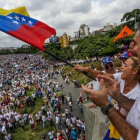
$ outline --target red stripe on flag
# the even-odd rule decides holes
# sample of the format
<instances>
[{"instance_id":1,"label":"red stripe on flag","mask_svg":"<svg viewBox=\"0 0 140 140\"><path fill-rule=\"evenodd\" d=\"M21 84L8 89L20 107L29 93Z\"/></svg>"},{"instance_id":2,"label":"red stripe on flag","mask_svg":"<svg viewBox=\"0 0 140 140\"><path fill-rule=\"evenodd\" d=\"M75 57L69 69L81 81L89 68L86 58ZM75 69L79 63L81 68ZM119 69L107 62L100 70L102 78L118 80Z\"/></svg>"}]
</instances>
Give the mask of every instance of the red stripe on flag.
<instances>
[{"instance_id":1,"label":"red stripe on flag","mask_svg":"<svg viewBox=\"0 0 140 140\"><path fill-rule=\"evenodd\" d=\"M21 40L38 48L39 49L44 50L42 51L46 50L43 48L44 42L44 41L52 35L54 35L55 37L56 33L55 29L54 29L43 23L39 21L35 24L35 25L31 27L27 25L23 24L17 31L11 31L7 33Z\"/></svg>"}]
</instances>

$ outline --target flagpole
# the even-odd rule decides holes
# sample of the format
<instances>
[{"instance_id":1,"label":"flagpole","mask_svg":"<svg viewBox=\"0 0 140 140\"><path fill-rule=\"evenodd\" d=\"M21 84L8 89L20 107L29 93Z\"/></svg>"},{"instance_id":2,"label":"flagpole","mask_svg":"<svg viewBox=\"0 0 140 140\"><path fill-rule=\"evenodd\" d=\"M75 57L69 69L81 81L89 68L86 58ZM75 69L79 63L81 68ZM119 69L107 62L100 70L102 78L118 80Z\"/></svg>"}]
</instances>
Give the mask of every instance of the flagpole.
<instances>
[{"instance_id":1,"label":"flagpole","mask_svg":"<svg viewBox=\"0 0 140 140\"><path fill-rule=\"evenodd\" d=\"M73 65L70 63L69 63L63 59L50 52L46 50L44 50L44 52L62 61L68 65L72 67L74 67L74 65ZM96 81L97 81L95 78L89 75L85 72L82 72L83 74L92 79Z\"/></svg>"}]
</instances>

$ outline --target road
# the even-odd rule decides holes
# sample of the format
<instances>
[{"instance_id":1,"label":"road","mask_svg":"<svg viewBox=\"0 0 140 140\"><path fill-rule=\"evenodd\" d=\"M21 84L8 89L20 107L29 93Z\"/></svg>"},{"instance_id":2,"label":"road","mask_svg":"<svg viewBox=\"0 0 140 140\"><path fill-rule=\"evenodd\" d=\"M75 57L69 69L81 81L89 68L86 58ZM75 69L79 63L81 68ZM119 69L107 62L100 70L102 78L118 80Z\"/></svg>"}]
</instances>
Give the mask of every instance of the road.
<instances>
[{"instance_id":1,"label":"road","mask_svg":"<svg viewBox=\"0 0 140 140\"><path fill-rule=\"evenodd\" d=\"M59 81L63 83L63 85L62 94L67 95L69 95L70 92L72 94L73 106L73 111L71 113L73 116L78 117L81 119L84 119L84 114L80 112L80 110L78 106L77 105L77 99L79 95L79 92L82 92L83 94L83 100L85 96L86 98L86 95L82 90L81 88L74 88L74 84L73 83L65 84L65 82L60 75L55 81ZM62 104L61 108L61 112L64 112L65 107L68 107L70 113L70 109L68 105L64 104L65 105ZM52 82L54 80L53 78Z\"/></svg>"}]
</instances>

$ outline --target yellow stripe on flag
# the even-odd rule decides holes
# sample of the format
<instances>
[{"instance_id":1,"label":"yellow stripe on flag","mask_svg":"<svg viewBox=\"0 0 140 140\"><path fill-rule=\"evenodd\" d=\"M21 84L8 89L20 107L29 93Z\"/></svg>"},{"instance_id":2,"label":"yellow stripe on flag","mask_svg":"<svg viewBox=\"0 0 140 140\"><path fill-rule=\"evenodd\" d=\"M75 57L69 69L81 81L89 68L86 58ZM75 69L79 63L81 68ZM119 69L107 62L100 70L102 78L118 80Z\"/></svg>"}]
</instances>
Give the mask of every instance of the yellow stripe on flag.
<instances>
[{"instance_id":1,"label":"yellow stripe on flag","mask_svg":"<svg viewBox=\"0 0 140 140\"><path fill-rule=\"evenodd\" d=\"M111 124L109 128L110 129L110 133L109 138L120 139L120 135L114 126Z\"/></svg>"},{"instance_id":2,"label":"yellow stripe on flag","mask_svg":"<svg viewBox=\"0 0 140 140\"><path fill-rule=\"evenodd\" d=\"M29 14L25 7L23 6L24 7L19 7L14 9L8 10L1 8L0 9L0 15L6 16L13 12L17 13L22 15L29 16Z\"/></svg>"}]
</instances>

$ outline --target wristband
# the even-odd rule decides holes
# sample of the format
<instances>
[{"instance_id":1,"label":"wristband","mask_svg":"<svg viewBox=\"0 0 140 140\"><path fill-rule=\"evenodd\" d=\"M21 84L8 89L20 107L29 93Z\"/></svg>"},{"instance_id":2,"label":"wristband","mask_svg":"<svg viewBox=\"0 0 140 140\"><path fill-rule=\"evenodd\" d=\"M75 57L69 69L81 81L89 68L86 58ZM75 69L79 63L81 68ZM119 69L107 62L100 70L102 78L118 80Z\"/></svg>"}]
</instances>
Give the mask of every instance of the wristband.
<instances>
[{"instance_id":1,"label":"wristband","mask_svg":"<svg viewBox=\"0 0 140 140\"><path fill-rule=\"evenodd\" d=\"M90 67L86 67L86 72L88 73L90 69L88 68Z\"/></svg>"}]
</instances>

